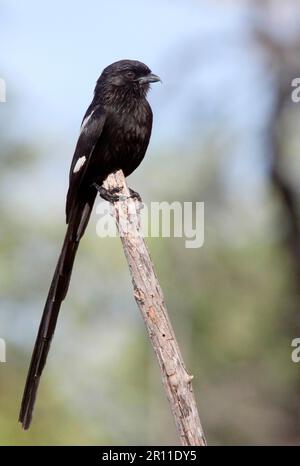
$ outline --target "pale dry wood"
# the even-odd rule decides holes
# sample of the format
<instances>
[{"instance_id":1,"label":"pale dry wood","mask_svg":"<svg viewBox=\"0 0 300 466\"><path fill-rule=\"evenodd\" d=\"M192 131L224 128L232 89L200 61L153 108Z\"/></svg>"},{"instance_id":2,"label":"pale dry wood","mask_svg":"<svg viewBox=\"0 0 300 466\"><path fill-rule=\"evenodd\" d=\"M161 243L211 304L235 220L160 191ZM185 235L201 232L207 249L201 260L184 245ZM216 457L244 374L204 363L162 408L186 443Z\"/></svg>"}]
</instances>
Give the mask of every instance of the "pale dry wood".
<instances>
[{"instance_id":1,"label":"pale dry wood","mask_svg":"<svg viewBox=\"0 0 300 466\"><path fill-rule=\"evenodd\" d=\"M118 171L108 177L104 184L107 189L120 188L123 199L115 203L112 208L128 263L132 279L135 298L144 320L150 337L151 342L159 363L163 383L171 408L182 445L199 446L204 446L206 443L197 408L192 386L192 380L193 376L189 374L185 367L168 315L164 301L163 294L156 276L152 262L141 231L139 210L140 202L129 197L129 191L122 171Z\"/></svg>"}]
</instances>

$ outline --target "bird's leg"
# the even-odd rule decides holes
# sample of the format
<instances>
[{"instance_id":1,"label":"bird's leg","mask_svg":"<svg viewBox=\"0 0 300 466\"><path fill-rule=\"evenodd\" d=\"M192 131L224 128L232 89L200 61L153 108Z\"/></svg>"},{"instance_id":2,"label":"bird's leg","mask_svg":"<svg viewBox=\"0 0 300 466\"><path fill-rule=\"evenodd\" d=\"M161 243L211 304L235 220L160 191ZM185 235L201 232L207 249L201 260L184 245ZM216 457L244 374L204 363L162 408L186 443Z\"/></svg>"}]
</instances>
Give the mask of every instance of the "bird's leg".
<instances>
[{"instance_id":1,"label":"bird's leg","mask_svg":"<svg viewBox=\"0 0 300 466\"><path fill-rule=\"evenodd\" d=\"M128 197L132 198L136 198L140 203L142 203L142 199L139 193L130 188L129 187L130 196Z\"/></svg>"},{"instance_id":2,"label":"bird's leg","mask_svg":"<svg viewBox=\"0 0 300 466\"><path fill-rule=\"evenodd\" d=\"M106 189L104 186L100 186L96 183L93 183L93 185L97 190L102 198L107 201L112 203L116 202L120 200L120 196L117 194L115 194L120 192L120 188L118 187L113 188L110 190Z\"/></svg>"}]
</instances>

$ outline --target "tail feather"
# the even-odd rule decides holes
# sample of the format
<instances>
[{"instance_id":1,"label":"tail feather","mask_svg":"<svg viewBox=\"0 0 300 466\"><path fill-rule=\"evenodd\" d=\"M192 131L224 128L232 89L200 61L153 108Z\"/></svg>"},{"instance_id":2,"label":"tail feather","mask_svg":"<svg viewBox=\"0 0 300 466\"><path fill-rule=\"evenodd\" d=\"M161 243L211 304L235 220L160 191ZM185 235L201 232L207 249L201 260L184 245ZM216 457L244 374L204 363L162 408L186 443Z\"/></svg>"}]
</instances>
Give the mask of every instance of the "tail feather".
<instances>
[{"instance_id":1,"label":"tail feather","mask_svg":"<svg viewBox=\"0 0 300 466\"><path fill-rule=\"evenodd\" d=\"M44 309L35 344L29 370L23 395L19 419L24 429L28 429L31 423L33 410L40 379L43 369L45 365L51 342L54 333L61 304L65 297L68 289L74 261L80 240L88 223L95 197L95 196L83 206L79 205L75 206L71 214L61 252L53 278Z\"/></svg>"}]
</instances>

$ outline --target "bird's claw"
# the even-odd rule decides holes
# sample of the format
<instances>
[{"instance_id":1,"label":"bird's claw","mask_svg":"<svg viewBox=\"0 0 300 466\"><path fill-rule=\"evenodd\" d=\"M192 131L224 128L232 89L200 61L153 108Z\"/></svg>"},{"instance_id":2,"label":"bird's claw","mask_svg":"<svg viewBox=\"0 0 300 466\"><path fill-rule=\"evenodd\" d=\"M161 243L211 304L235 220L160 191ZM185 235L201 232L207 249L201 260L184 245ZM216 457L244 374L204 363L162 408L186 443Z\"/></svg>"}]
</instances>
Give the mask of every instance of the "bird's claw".
<instances>
[{"instance_id":1,"label":"bird's claw","mask_svg":"<svg viewBox=\"0 0 300 466\"><path fill-rule=\"evenodd\" d=\"M93 185L97 190L102 198L107 201L112 203L120 201L125 200L128 198L133 198L137 199L141 204L142 202L141 196L137 192L130 188L129 187L130 196L127 197L119 194L122 188L116 187L109 190L104 187L105 186L100 186L96 183L93 183Z\"/></svg>"},{"instance_id":2,"label":"bird's claw","mask_svg":"<svg viewBox=\"0 0 300 466\"><path fill-rule=\"evenodd\" d=\"M118 202L121 198L123 196L121 196L116 193L119 193L121 189L118 187L113 188L109 190L104 187L105 186L100 186L95 183L93 183L93 185L97 190L98 191L100 196L105 200L111 203Z\"/></svg>"},{"instance_id":3,"label":"bird's claw","mask_svg":"<svg viewBox=\"0 0 300 466\"><path fill-rule=\"evenodd\" d=\"M139 193L130 188L129 189L130 194L129 198L133 198L137 199L140 203L142 203L142 199Z\"/></svg>"}]
</instances>

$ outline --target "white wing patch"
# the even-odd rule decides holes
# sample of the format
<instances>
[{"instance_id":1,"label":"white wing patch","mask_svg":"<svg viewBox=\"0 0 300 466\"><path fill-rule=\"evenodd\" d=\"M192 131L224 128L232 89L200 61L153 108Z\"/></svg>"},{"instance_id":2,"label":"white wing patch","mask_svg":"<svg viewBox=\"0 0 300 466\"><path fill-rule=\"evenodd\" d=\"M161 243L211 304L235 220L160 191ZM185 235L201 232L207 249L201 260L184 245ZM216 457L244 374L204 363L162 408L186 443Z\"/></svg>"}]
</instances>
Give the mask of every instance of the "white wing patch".
<instances>
[{"instance_id":1,"label":"white wing patch","mask_svg":"<svg viewBox=\"0 0 300 466\"><path fill-rule=\"evenodd\" d=\"M76 163L73 170L73 174L74 173L80 172L79 171L85 163L86 162L86 158L87 157L83 156L79 158Z\"/></svg>"},{"instance_id":2,"label":"white wing patch","mask_svg":"<svg viewBox=\"0 0 300 466\"><path fill-rule=\"evenodd\" d=\"M84 120L82 123L81 128L81 132L83 131L88 122L92 116L94 112L93 110Z\"/></svg>"}]
</instances>

